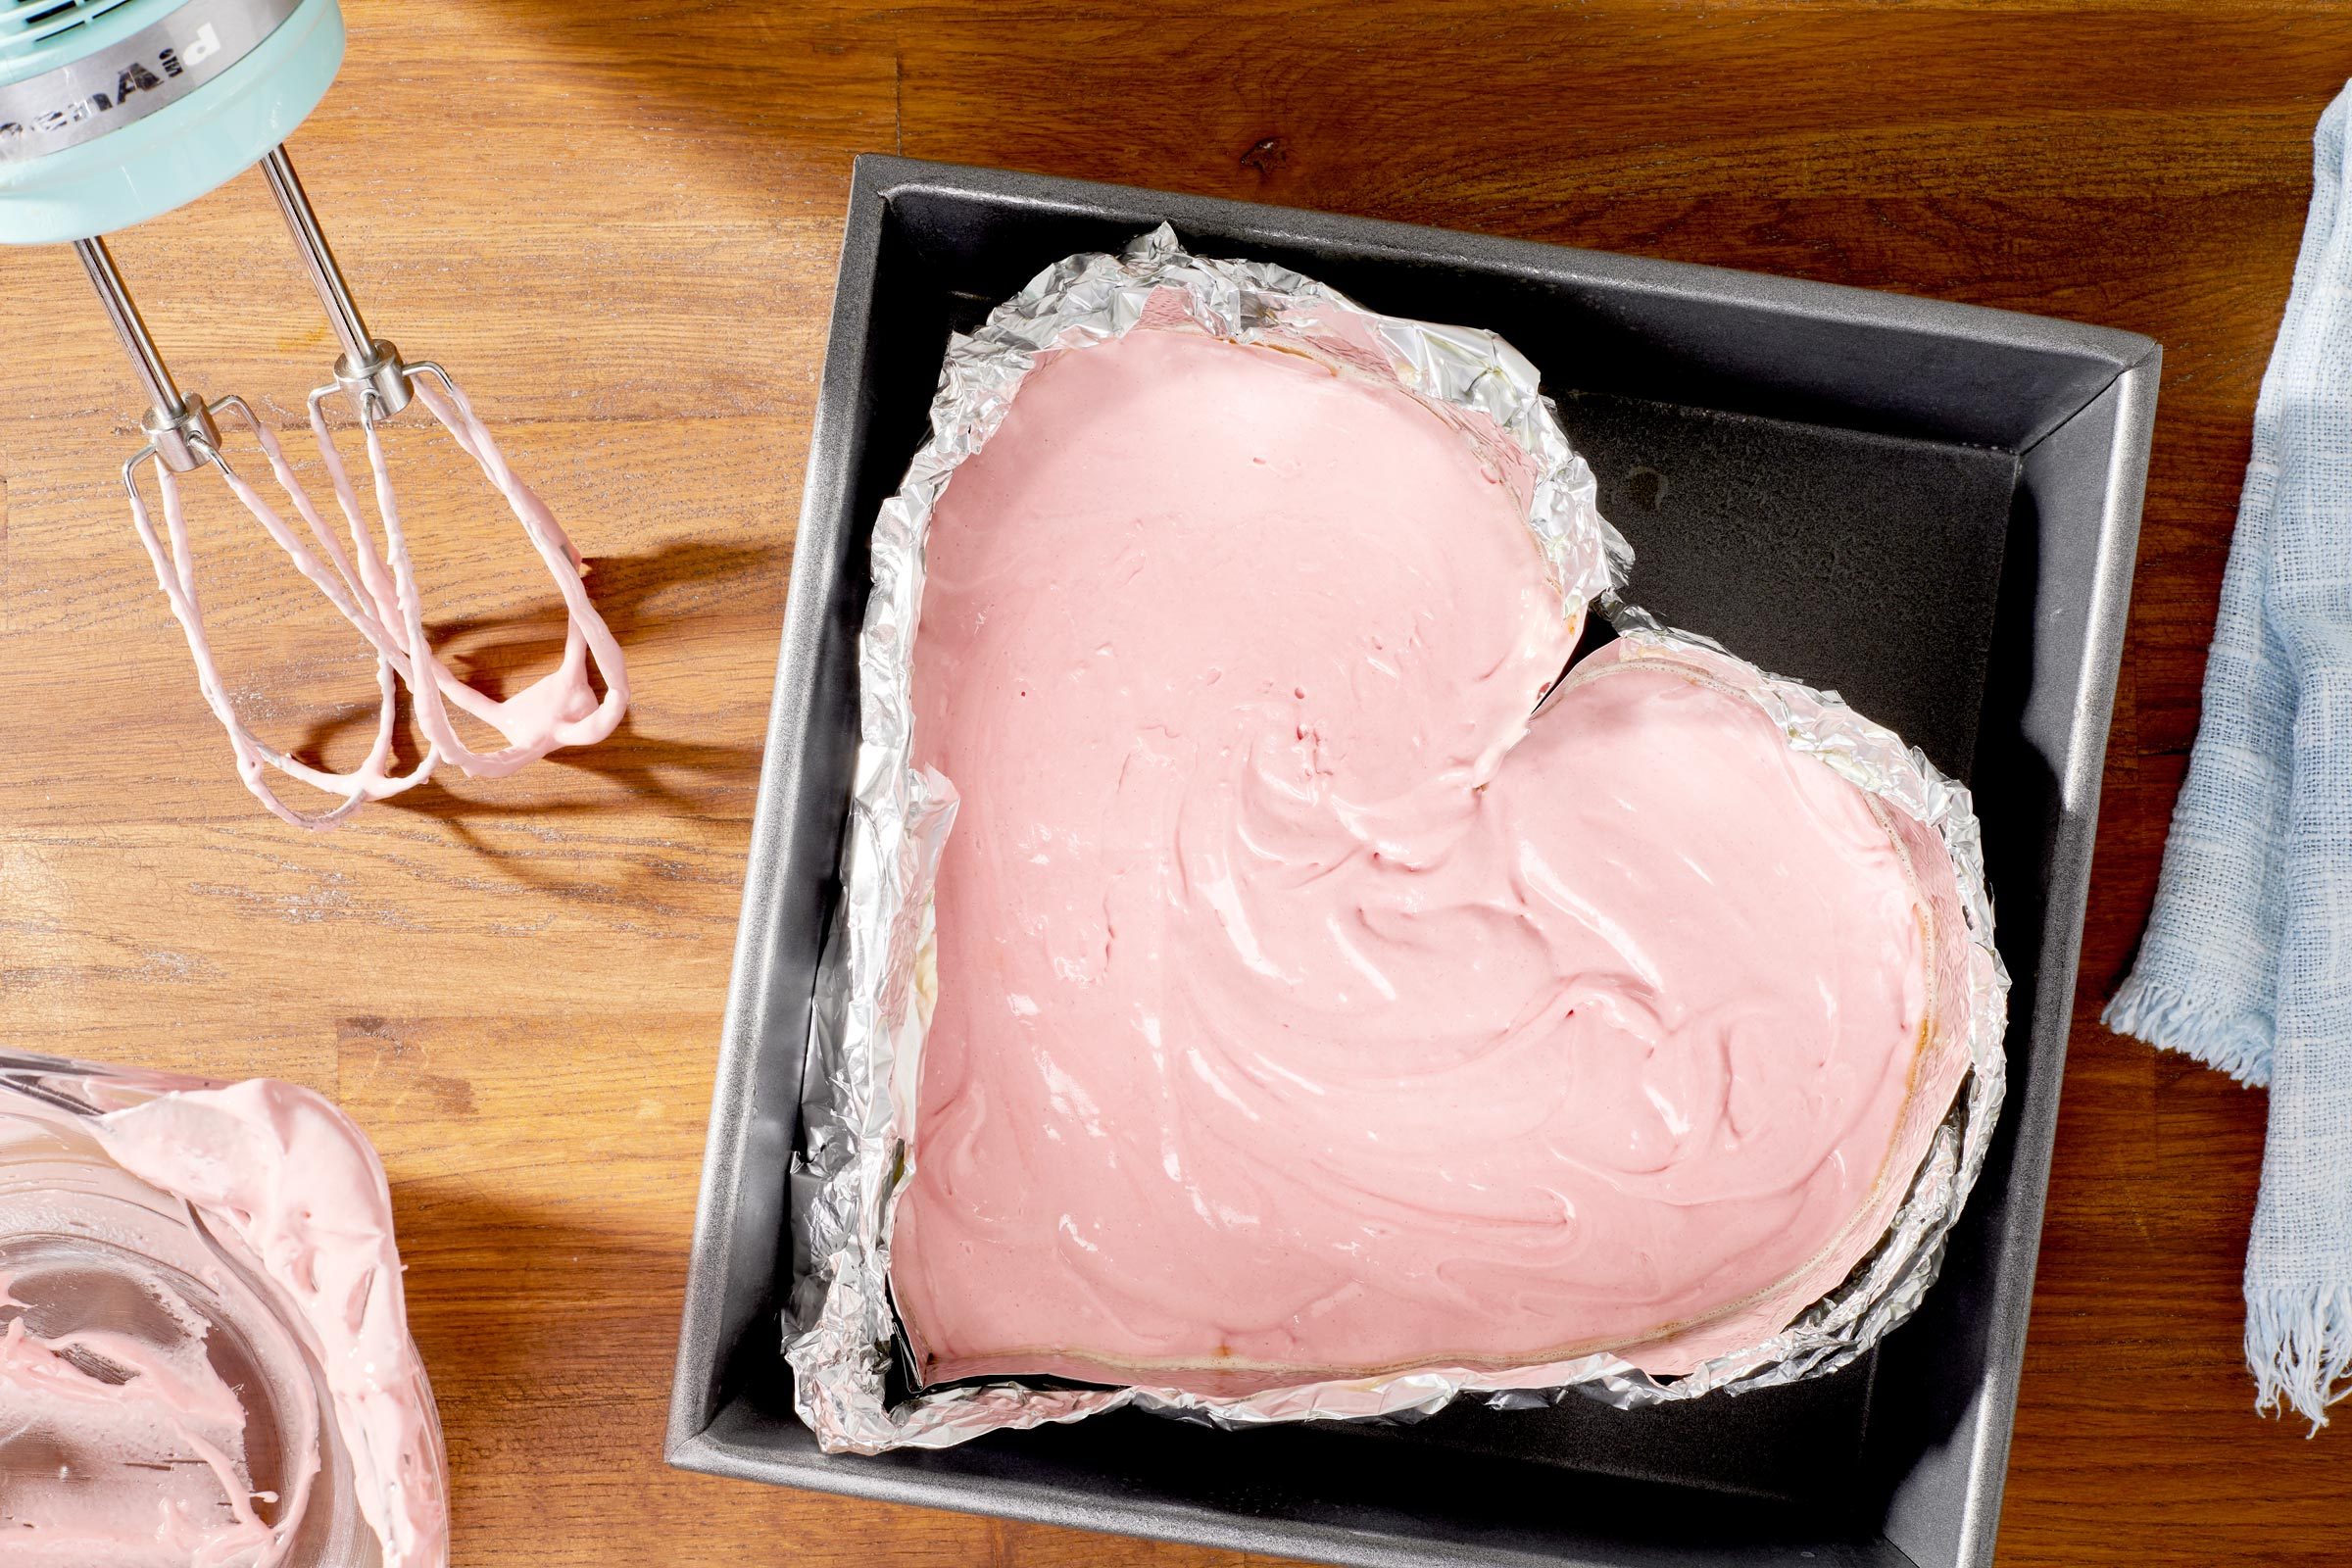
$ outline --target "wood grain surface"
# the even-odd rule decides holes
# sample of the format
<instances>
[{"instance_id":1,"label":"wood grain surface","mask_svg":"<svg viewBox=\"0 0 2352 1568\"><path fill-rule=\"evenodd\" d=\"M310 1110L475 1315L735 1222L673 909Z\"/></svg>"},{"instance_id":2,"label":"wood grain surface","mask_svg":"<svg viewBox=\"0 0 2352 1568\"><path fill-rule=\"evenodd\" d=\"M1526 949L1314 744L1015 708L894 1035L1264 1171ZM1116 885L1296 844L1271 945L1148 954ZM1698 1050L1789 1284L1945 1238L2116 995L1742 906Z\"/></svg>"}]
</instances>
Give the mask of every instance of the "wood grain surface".
<instances>
[{"instance_id":1,"label":"wood grain surface","mask_svg":"<svg viewBox=\"0 0 2352 1568\"><path fill-rule=\"evenodd\" d=\"M2166 368L2051 1200L2000 1548L2005 1565L2326 1563L2352 1552L2352 1436L2257 1420L2240 1354L2238 1278L2264 1137L2265 1098L2095 1026L2143 921L2188 744L2259 378L2278 323L2309 189L2309 131L2352 68L2352 19L2321 4L1492 4L945 5L877 9L701 0L349 0L350 59L294 149L377 331L451 366L595 564L591 586L629 653L637 707L620 736L501 783L444 780L329 837L301 836L261 815L235 783L112 477L136 441L134 386L68 252L0 254L0 1037L36 1049L229 1075L283 1075L335 1095L374 1134L392 1177L414 1319L447 1424L462 1568L651 1563L1230 1564L1215 1554L728 1483L665 1470L658 1455L708 1097L841 213L856 152L892 150L1729 265L2074 317L2161 339ZM333 350L257 175L121 238L117 253L185 385L243 393L285 427ZM254 531L209 493L198 510L203 586L237 700L269 735L338 761L359 752L368 667ZM543 655L559 621L553 592L447 447L404 421L393 451L441 624L475 669L504 679Z\"/></svg>"}]
</instances>

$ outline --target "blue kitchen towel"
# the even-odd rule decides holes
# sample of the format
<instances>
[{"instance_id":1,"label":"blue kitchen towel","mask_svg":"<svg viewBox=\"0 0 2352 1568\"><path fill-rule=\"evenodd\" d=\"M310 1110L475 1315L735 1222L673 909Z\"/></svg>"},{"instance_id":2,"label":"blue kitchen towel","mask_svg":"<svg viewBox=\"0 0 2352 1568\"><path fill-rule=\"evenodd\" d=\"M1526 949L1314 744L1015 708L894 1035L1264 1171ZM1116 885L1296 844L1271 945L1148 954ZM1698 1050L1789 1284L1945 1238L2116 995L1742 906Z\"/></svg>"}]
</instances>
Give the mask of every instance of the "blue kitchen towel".
<instances>
[{"instance_id":1,"label":"blue kitchen towel","mask_svg":"<svg viewBox=\"0 0 2352 1568\"><path fill-rule=\"evenodd\" d=\"M2267 1147L2244 1276L2245 1347L2261 1411L2287 1405L2319 1427L2352 1368L2352 206L2344 197L2348 86L2318 124L2313 199L2282 326L2257 401L2252 450L2205 680L2203 714L2164 858L2154 911L2133 972L2104 1014L2109 1027L2186 1054L2271 1092Z\"/></svg>"}]
</instances>

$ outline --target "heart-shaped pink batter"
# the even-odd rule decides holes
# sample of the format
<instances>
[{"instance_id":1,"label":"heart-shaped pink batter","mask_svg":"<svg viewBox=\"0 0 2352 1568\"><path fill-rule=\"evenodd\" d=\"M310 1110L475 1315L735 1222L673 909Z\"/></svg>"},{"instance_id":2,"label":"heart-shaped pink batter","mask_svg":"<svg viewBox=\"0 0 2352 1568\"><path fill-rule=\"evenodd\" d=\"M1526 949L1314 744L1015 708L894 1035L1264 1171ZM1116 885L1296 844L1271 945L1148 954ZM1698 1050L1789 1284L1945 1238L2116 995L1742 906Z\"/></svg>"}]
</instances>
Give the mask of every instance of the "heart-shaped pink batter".
<instances>
[{"instance_id":1,"label":"heart-shaped pink batter","mask_svg":"<svg viewBox=\"0 0 2352 1568\"><path fill-rule=\"evenodd\" d=\"M1659 1373L1760 1341L1839 1279L1876 1238L1957 1077L1912 1082L1936 995L1933 901L1885 812L1698 665L1603 651L1529 723L1579 634L1526 525L1526 501L1460 431L1406 395L1299 357L1176 331L1141 330L1044 364L982 452L958 468L933 519L914 672L916 756L961 795L937 883L937 1002L922 1058L912 1176L895 1204L891 1282L926 1380L1026 1372L1220 1392L1430 1365L1510 1368L1609 1348Z\"/></svg>"}]
</instances>

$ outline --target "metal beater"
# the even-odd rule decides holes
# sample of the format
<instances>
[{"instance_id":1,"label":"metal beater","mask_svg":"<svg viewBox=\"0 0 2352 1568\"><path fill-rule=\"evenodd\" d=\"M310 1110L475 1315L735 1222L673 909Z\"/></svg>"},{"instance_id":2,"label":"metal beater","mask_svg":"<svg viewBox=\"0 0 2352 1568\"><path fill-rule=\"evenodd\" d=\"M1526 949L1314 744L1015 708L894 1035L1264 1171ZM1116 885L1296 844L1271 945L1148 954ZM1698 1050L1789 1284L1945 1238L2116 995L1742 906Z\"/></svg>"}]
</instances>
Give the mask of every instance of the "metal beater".
<instances>
[{"instance_id":1,"label":"metal beater","mask_svg":"<svg viewBox=\"0 0 2352 1568\"><path fill-rule=\"evenodd\" d=\"M472 776L503 776L555 749L602 740L620 720L628 696L619 650L581 588L582 562L543 503L514 472L449 372L431 362L411 362L369 330L282 142L322 97L343 58L345 30L337 0L0 0L0 244L73 243L129 358L148 406L140 420L146 443L122 468L134 524L191 650L204 697L228 736L246 786L277 816L307 827L334 826L362 805L414 787L445 760ZM347 549L304 491L271 433L242 397L183 393L144 321L103 236L194 200L258 163L286 221L340 349L327 380L308 395L309 420L349 532ZM379 700L376 742L361 768L334 774L269 747L235 714L205 636L178 480L208 466L374 650ZM495 487L549 569L568 612L564 657L554 672L509 700L496 701L456 677L430 649L378 427L419 401ZM223 420L249 428L309 537L298 532L223 454ZM370 522L331 436L323 405L338 392L350 403L367 446L375 506ZM388 771L402 685L427 749L406 775ZM304 813L278 800L267 772L273 769L340 799L330 809ZM477 751L456 733L452 707L498 731L505 745ZM162 532L141 489L141 467L153 461Z\"/></svg>"},{"instance_id":2,"label":"metal beater","mask_svg":"<svg viewBox=\"0 0 2352 1568\"><path fill-rule=\"evenodd\" d=\"M342 390L365 424L397 416L414 400L414 376L430 374L452 397L458 393L446 370L433 362L404 362L394 344L371 335L284 146L268 152L259 166L285 220L341 350L328 380L309 394L314 410L323 398ZM140 422L149 442L122 466L123 482L135 498L137 466L151 460L176 475L213 464L227 471L217 416L232 409L259 427L248 404L234 393L207 403L201 396L181 393L162 353L154 341L102 236L75 240L74 246L150 404Z\"/></svg>"}]
</instances>

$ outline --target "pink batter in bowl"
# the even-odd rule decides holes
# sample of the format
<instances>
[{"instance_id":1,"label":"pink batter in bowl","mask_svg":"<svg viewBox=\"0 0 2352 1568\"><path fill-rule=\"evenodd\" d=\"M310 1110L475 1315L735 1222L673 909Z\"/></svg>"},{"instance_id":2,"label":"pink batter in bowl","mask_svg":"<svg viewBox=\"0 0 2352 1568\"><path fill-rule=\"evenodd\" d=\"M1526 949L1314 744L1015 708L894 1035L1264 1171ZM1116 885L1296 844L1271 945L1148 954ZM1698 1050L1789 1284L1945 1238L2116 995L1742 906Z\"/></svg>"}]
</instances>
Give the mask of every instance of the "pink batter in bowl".
<instances>
[{"instance_id":1,"label":"pink batter in bowl","mask_svg":"<svg viewBox=\"0 0 2352 1568\"><path fill-rule=\"evenodd\" d=\"M365 1135L325 1099L300 1087L262 1079L232 1085L0 1053L0 1538L6 1562L34 1568L445 1568L448 1537L446 1462L429 1385L408 1333L384 1174Z\"/></svg>"}]
</instances>

